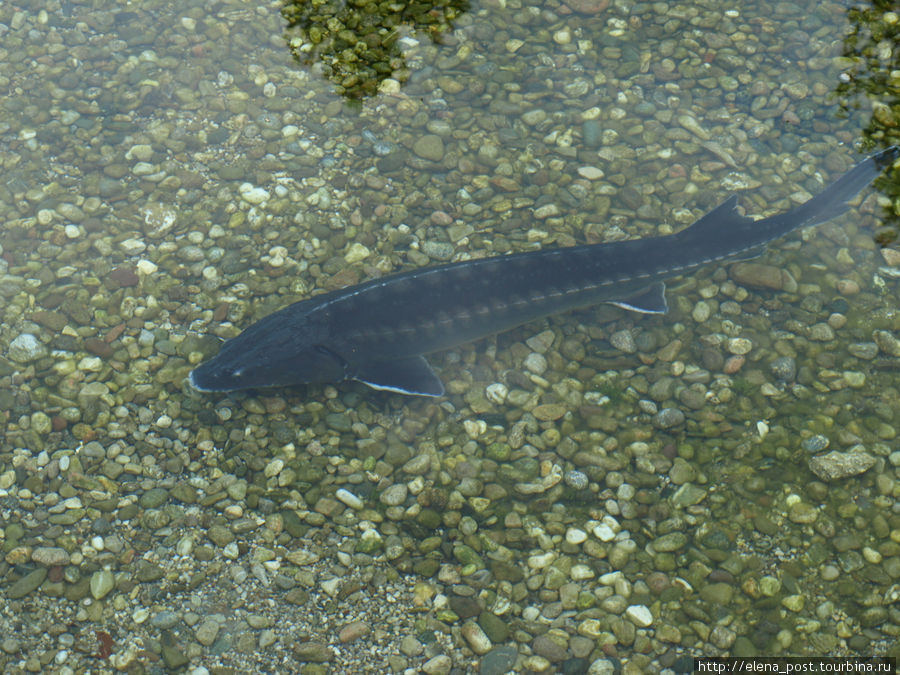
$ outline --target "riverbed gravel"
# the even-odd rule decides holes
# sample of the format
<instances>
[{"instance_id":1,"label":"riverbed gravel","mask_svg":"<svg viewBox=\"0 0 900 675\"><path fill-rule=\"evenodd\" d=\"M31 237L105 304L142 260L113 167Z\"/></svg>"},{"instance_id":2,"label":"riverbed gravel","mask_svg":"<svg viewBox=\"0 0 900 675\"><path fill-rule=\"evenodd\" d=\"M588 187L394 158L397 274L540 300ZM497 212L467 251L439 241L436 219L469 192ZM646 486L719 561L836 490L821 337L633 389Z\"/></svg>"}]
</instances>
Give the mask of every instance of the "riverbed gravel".
<instances>
[{"instance_id":1,"label":"riverbed gravel","mask_svg":"<svg viewBox=\"0 0 900 675\"><path fill-rule=\"evenodd\" d=\"M188 390L185 374L252 321L297 299L400 270L487 255L672 233L738 190L746 212L759 216L790 209L852 165L860 128L874 145L897 142L898 103L859 101L841 114L835 84L865 77L842 50L847 18L839 3L774 4L769 14L732 6L580 0L547 4L497 3L416 13L377 1L357 10L318 6L305 33L288 9L239 3L124 6L9 3L0 6L0 86L7 92L0 115L0 597L0 668L5 672L479 672L686 672L697 655L896 655L900 622L900 519L898 254L871 231L890 209L900 215L897 191L867 191L853 215L779 242L760 258L670 283L668 316L640 318L610 306L571 313L432 357L449 393L439 400L407 399L347 385L211 396ZM887 9L871 18L869 54L896 64L897 15Z\"/></svg>"}]
</instances>

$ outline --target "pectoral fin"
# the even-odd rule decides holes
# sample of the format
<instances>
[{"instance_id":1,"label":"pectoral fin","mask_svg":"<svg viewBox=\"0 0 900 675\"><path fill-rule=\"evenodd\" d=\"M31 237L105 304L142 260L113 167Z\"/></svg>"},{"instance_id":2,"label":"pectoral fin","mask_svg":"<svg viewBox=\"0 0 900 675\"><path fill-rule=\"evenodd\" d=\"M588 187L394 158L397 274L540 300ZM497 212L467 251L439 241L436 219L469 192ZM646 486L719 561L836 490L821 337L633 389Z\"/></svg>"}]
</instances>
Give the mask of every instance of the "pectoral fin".
<instances>
[{"instance_id":1,"label":"pectoral fin","mask_svg":"<svg viewBox=\"0 0 900 675\"><path fill-rule=\"evenodd\" d=\"M394 392L409 395L439 397L445 393L444 385L423 356L412 357L412 358L390 361L385 361L366 364L358 368L352 379L361 382L374 389Z\"/></svg>"},{"instance_id":2,"label":"pectoral fin","mask_svg":"<svg viewBox=\"0 0 900 675\"><path fill-rule=\"evenodd\" d=\"M609 303L627 310L641 313L662 314L667 312L668 308L665 296L665 284L662 282L658 282L644 289L633 295L623 299L609 302Z\"/></svg>"}]
</instances>

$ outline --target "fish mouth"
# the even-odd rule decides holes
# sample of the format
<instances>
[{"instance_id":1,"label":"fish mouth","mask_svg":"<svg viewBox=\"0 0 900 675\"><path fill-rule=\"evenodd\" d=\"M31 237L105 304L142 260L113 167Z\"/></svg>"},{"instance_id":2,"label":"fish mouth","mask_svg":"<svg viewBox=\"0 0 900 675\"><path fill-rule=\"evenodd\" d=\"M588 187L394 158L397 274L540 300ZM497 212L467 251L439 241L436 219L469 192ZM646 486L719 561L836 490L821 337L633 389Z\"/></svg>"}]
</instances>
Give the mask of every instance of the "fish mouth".
<instances>
[{"instance_id":1,"label":"fish mouth","mask_svg":"<svg viewBox=\"0 0 900 675\"><path fill-rule=\"evenodd\" d=\"M190 372L186 378L191 387L195 390L199 392L210 392L217 391L216 389L207 387L202 385L198 383L197 378L197 369L195 369Z\"/></svg>"}]
</instances>

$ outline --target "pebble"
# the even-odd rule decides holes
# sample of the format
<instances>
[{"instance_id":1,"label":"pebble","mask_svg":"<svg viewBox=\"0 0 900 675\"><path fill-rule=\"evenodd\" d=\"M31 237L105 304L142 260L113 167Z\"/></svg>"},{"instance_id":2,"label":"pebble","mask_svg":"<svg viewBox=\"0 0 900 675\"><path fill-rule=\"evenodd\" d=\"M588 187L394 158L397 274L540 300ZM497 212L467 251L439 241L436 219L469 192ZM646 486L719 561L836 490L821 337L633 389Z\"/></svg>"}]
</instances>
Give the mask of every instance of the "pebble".
<instances>
[{"instance_id":1,"label":"pebble","mask_svg":"<svg viewBox=\"0 0 900 675\"><path fill-rule=\"evenodd\" d=\"M702 300L696 303L692 312L692 318L698 323L703 323L708 320L711 314L711 309L710 304Z\"/></svg>"},{"instance_id":2,"label":"pebble","mask_svg":"<svg viewBox=\"0 0 900 675\"><path fill-rule=\"evenodd\" d=\"M560 419L566 414L567 410L566 406L559 404L543 404L538 406L537 406L532 410L532 414L540 421L554 421Z\"/></svg>"},{"instance_id":3,"label":"pebble","mask_svg":"<svg viewBox=\"0 0 900 675\"><path fill-rule=\"evenodd\" d=\"M212 618L208 618L200 623L195 629L194 634L198 642L208 647L214 643L220 630L220 626L219 622Z\"/></svg>"},{"instance_id":4,"label":"pebble","mask_svg":"<svg viewBox=\"0 0 900 675\"><path fill-rule=\"evenodd\" d=\"M594 181L595 180L599 180L603 178L605 174L601 169L593 166L581 166L577 171L580 176L588 180Z\"/></svg>"},{"instance_id":5,"label":"pebble","mask_svg":"<svg viewBox=\"0 0 900 675\"><path fill-rule=\"evenodd\" d=\"M243 200L251 204L256 205L262 204L270 199L270 195L268 191L260 187L255 186L250 183L246 182L240 185L238 190L240 195Z\"/></svg>"},{"instance_id":6,"label":"pebble","mask_svg":"<svg viewBox=\"0 0 900 675\"><path fill-rule=\"evenodd\" d=\"M700 124L693 116L684 114L677 117L677 122L686 129L702 140L708 140L711 138L709 132L704 128Z\"/></svg>"},{"instance_id":7,"label":"pebble","mask_svg":"<svg viewBox=\"0 0 900 675\"><path fill-rule=\"evenodd\" d=\"M774 359L770 365L770 370L777 379L786 382L792 382L796 379L797 367L796 360L788 356L784 356Z\"/></svg>"},{"instance_id":8,"label":"pebble","mask_svg":"<svg viewBox=\"0 0 900 675\"><path fill-rule=\"evenodd\" d=\"M827 342L834 340L835 336L834 331L827 323L823 323L819 322L811 326L808 331L809 339L814 341Z\"/></svg>"},{"instance_id":9,"label":"pebble","mask_svg":"<svg viewBox=\"0 0 900 675\"><path fill-rule=\"evenodd\" d=\"M358 242L354 242L349 247L344 256L345 261L350 264L358 263L367 258L371 255L371 251L364 245Z\"/></svg>"},{"instance_id":10,"label":"pebble","mask_svg":"<svg viewBox=\"0 0 900 675\"><path fill-rule=\"evenodd\" d=\"M439 162L443 159L445 151L444 147L444 143L441 137L435 134L425 134L417 139L413 146L413 152L419 157L431 161Z\"/></svg>"},{"instance_id":11,"label":"pebble","mask_svg":"<svg viewBox=\"0 0 900 675\"><path fill-rule=\"evenodd\" d=\"M726 348L731 354L740 355L746 355L752 350L753 344L749 339L743 338L730 338L726 344Z\"/></svg>"},{"instance_id":12,"label":"pebble","mask_svg":"<svg viewBox=\"0 0 900 675\"><path fill-rule=\"evenodd\" d=\"M342 643L348 643L359 639L368 634L372 629L366 621L358 620L349 623L342 627L338 633L338 640Z\"/></svg>"},{"instance_id":13,"label":"pebble","mask_svg":"<svg viewBox=\"0 0 900 675\"><path fill-rule=\"evenodd\" d=\"M804 451L811 453L816 453L821 452L828 448L830 444L829 440L826 436L819 434L814 435L801 441L801 446Z\"/></svg>"},{"instance_id":14,"label":"pebble","mask_svg":"<svg viewBox=\"0 0 900 675\"><path fill-rule=\"evenodd\" d=\"M539 220L542 220L560 215L560 209L555 203L549 203L551 204L546 204L535 209L534 213L534 217Z\"/></svg>"},{"instance_id":15,"label":"pebble","mask_svg":"<svg viewBox=\"0 0 900 675\"><path fill-rule=\"evenodd\" d=\"M624 353L631 354L635 353L637 350L633 334L630 330L621 330L612 334L609 339L611 345Z\"/></svg>"},{"instance_id":16,"label":"pebble","mask_svg":"<svg viewBox=\"0 0 900 675\"><path fill-rule=\"evenodd\" d=\"M405 502L408 494L408 489L406 485L401 483L398 483L390 486L383 491L379 498L379 501L387 506L400 506Z\"/></svg>"},{"instance_id":17,"label":"pebble","mask_svg":"<svg viewBox=\"0 0 900 675\"><path fill-rule=\"evenodd\" d=\"M722 371L726 374L732 375L740 371L746 363L746 357L739 355L733 355L726 359L722 367Z\"/></svg>"},{"instance_id":18,"label":"pebble","mask_svg":"<svg viewBox=\"0 0 900 675\"><path fill-rule=\"evenodd\" d=\"M685 422L685 416L683 412L676 408L664 408L657 413L654 417L654 426L663 429L669 429L680 425Z\"/></svg>"},{"instance_id":19,"label":"pebble","mask_svg":"<svg viewBox=\"0 0 900 675\"><path fill-rule=\"evenodd\" d=\"M476 654L481 655L488 653L493 646L490 640L480 626L474 621L467 621L462 627L460 631L469 646Z\"/></svg>"},{"instance_id":20,"label":"pebble","mask_svg":"<svg viewBox=\"0 0 900 675\"><path fill-rule=\"evenodd\" d=\"M880 351L889 356L896 357L900 357L900 341L890 332L883 330L875 330L872 335L873 340L878 347Z\"/></svg>"},{"instance_id":21,"label":"pebble","mask_svg":"<svg viewBox=\"0 0 900 675\"><path fill-rule=\"evenodd\" d=\"M41 586L47 576L47 568L41 567L26 574L15 581L5 589L5 594L10 599L18 599L27 596Z\"/></svg>"},{"instance_id":22,"label":"pebble","mask_svg":"<svg viewBox=\"0 0 900 675\"><path fill-rule=\"evenodd\" d=\"M653 617L649 609L643 605L630 605L625 611L625 616L637 626L644 628L651 626L653 622Z\"/></svg>"},{"instance_id":23,"label":"pebble","mask_svg":"<svg viewBox=\"0 0 900 675\"><path fill-rule=\"evenodd\" d=\"M564 482L570 487L577 490L582 490L588 487L589 483L589 478L585 473L579 470L569 470L564 473L563 478Z\"/></svg>"},{"instance_id":24,"label":"pebble","mask_svg":"<svg viewBox=\"0 0 900 675\"><path fill-rule=\"evenodd\" d=\"M298 660L313 663L326 663L334 660L334 652L328 645L321 642L312 641L296 643L293 647L293 651L294 655Z\"/></svg>"},{"instance_id":25,"label":"pebble","mask_svg":"<svg viewBox=\"0 0 900 675\"><path fill-rule=\"evenodd\" d=\"M810 458L808 462L810 470L822 480L827 482L836 481L851 476L863 473L872 467L876 461L875 457L864 451L857 451L843 452L833 451L826 454Z\"/></svg>"},{"instance_id":26,"label":"pebble","mask_svg":"<svg viewBox=\"0 0 900 675\"><path fill-rule=\"evenodd\" d=\"M34 361L48 354L48 350L33 334L27 333L22 333L16 337L9 343L8 352L8 357L13 361L24 364Z\"/></svg>"},{"instance_id":27,"label":"pebble","mask_svg":"<svg viewBox=\"0 0 900 675\"><path fill-rule=\"evenodd\" d=\"M509 392L508 387L502 383L492 383L485 388L485 396L487 400L497 405L501 405L505 402Z\"/></svg>"},{"instance_id":28,"label":"pebble","mask_svg":"<svg viewBox=\"0 0 900 675\"><path fill-rule=\"evenodd\" d=\"M740 262L730 266L730 276L735 282L743 286L777 290L781 290L784 285L781 269L774 266L757 263Z\"/></svg>"},{"instance_id":29,"label":"pebble","mask_svg":"<svg viewBox=\"0 0 900 675\"><path fill-rule=\"evenodd\" d=\"M536 126L547 119L547 112L540 108L537 108L526 111L522 116L522 121L529 126Z\"/></svg>"},{"instance_id":30,"label":"pebble","mask_svg":"<svg viewBox=\"0 0 900 675\"><path fill-rule=\"evenodd\" d=\"M852 343L848 345L848 351L855 357L865 360L871 360L876 358L879 350L878 345L874 342L865 342L863 343Z\"/></svg>"},{"instance_id":31,"label":"pebble","mask_svg":"<svg viewBox=\"0 0 900 675\"><path fill-rule=\"evenodd\" d=\"M616 532L606 523L600 523L594 527L592 531L595 537L597 537L600 541L609 542L616 538Z\"/></svg>"},{"instance_id":32,"label":"pebble","mask_svg":"<svg viewBox=\"0 0 900 675\"><path fill-rule=\"evenodd\" d=\"M653 547L656 551L663 552L673 552L681 549L688 543L688 539L686 535L680 532L672 532L657 537L653 542Z\"/></svg>"},{"instance_id":33,"label":"pebble","mask_svg":"<svg viewBox=\"0 0 900 675\"><path fill-rule=\"evenodd\" d=\"M518 656L518 651L514 645L501 645L492 649L482 657L479 671L480 675L503 675L512 670L516 663Z\"/></svg>"},{"instance_id":34,"label":"pebble","mask_svg":"<svg viewBox=\"0 0 900 675\"><path fill-rule=\"evenodd\" d=\"M350 508L356 510L362 509L365 503L357 496L348 490L340 487L335 493L336 498Z\"/></svg>"},{"instance_id":35,"label":"pebble","mask_svg":"<svg viewBox=\"0 0 900 675\"><path fill-rule=\"evenodd\" d=\"M36 547L32 553L31 559L40 564L48 567L57 566L63 566L69 564L70 560L70 554L65 550L58 547Z\"/></svg>"},{"instance_id":36,"label":"pebble","mask_svg":"<svg viewBox=\"0 0 900 675\"><path fill-rule=\"evenodd\" d=\"M104 569L93 573L89 582L91 594L95 600L99 600L105 597L113 588L115 583L115 579L113 574L110 570Z\"/></svg>"},{"instance_id":37,"label":"pebble","mask_svg":"<svg viewBox=\"0 0 900 675\"><path fill-rule=\"evenodd\" d=\"M449 656L442 654L438 654L427 661L421 666L422 672L428 675L447 675L450 673L453 663Z\"/></svg>"},{"instance_id":38,"label":"pebble","mask_svg":"<svg viewBox=\"0 0 900 675\"><path fill-rule=\"evenodd\" d=\"M569 527L566 532L565 538L568 543L574 545L579 545L587 539L587 533L579 528L573 528Z\"/></svg>"},{"instance_id":39,"label":"pebble","mask_svg":"<svg viewBox=\"0 0 900 675\"><path fill-rule=\"evenodd\" d=\"M548 365L546 358L541 354L532 351L525 359L523 364L526 369L538 375L541 375L546 372Z\"/></svg>"}]
</instances>

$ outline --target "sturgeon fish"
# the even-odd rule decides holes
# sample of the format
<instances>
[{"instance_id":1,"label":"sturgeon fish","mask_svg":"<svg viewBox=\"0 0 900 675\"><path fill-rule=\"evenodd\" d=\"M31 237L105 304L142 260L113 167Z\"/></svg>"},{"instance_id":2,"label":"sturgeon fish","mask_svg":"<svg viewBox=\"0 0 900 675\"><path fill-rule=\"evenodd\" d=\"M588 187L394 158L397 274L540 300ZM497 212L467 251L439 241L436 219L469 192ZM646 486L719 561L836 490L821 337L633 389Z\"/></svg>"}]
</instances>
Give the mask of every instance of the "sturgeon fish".
<instances>
[{"instance_id":1,"label":"sturgeon fish","mask_svg":"<svg viewBox=\"0 0 900 675\"><path fill-rule=\"evenodd\" d=\"M865 159L810 200L788 212L755 221L738 213L735 194L679 233L633 240L544 250L466 261L398 273L296 302L261 319L224 344L216 356L194 368L188 380L199 391L222 391L356 380L378 390L433 397L444 395L444 385L423 356L512 328L549 315L606 302L636 312L655 314L667 312L664 280L709 264L755 257L772 241L798 228L822 223L848 211L850 201L900 155L900 148L893 146Z\"/></svg>"}]
</instances>

